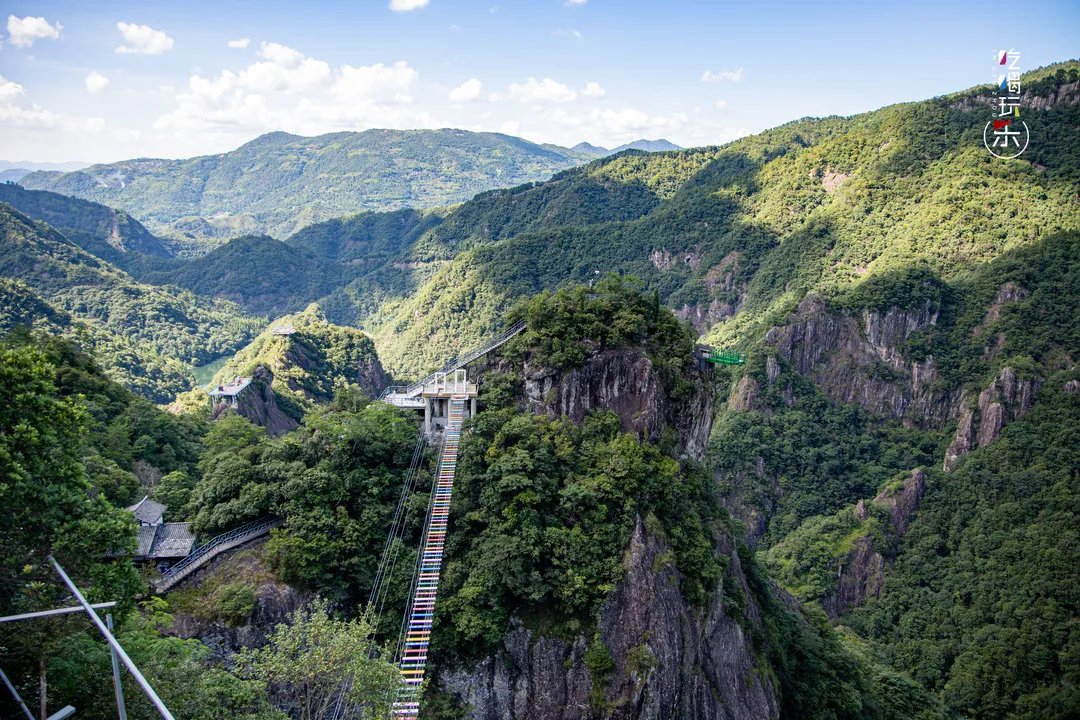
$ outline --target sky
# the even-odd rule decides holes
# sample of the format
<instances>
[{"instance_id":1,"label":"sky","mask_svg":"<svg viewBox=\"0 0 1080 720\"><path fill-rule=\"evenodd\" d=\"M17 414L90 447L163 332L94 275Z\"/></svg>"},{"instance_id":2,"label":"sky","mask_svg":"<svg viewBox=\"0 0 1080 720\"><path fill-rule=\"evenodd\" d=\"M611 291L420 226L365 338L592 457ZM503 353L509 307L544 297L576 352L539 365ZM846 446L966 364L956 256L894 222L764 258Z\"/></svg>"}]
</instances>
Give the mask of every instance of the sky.
<instances>
[{"instance_id":1,"label":"sky","mask_svg":"<svg viewBox=\"0 0 1080 720\"><path fill-rule=\"evenodd\" d=\"M569 147L583 141L610 148L637 138L664 138L683 146L719 144L805 116L848 115L899 102L923 99L991 81L994 55L1002 49L1018 49L1024 70L1080 56L1080 3L1031 0L1024 2L728 2L724 0L402 0L157 2L6 0L0 4L0 161L103 162L139 157L184 157L228 151L266 132L282 130L301 135L374 128L456 128L501 132Z\"/></svg>"}]
</instances>

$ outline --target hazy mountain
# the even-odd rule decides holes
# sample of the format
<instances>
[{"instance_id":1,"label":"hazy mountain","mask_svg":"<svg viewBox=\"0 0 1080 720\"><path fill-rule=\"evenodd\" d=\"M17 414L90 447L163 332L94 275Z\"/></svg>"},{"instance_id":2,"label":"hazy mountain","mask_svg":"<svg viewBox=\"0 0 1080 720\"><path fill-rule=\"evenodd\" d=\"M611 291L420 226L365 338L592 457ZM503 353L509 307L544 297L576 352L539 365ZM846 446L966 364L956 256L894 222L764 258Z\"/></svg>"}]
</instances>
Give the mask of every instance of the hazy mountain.
<instances>
[{"instance_id":1,"label":"hazy mountain","mask_svg":"<svg viewBox=\"0 0 1080 720\"><path fill-rule=\"evenodd\" d=\"M0 183L9 183L18 182L22 177L34 171L24 168L12 168L0 171Z\"/></svg>"},{"instance_id":2,"label":"hazy mountain","mask_svg":"<svg viewBox=\"0 0 1080 720\"><path fill-rule=\"evenodd\" d=\"M281 132L266 134L231 152L182 160L140 159L93 166L74 172L35 172L21 179L26 188L50 190L122 208L156 231L191 236L243 232L266 232L282 238L312 223L365 210L389 210L407 207L424 208L459 203L484 190L546 179L556 172L579 164L588 157L568 149L539 145L508 135L445 129L441 130L373 130L301 137Z\"/></svg>"},{"instance_id":3,"label":"hazy mountain","mask_svg":"<svg viewBox=\"0 0 1080 720\"><path fill-rule=\"evenodd\" d=\"M610 151L612 154L631 149L640 150L647 152L663 152L683 149L681 147L664 139L651 140L641 139L625 144L621 145Z\"/></svg>"},{"instance_id":4,"label":"hazy mountain","mask_svg":"<svg viewBox=\"0 0 1080 720\"><path fill-rule=\"evenodd\" d=\"M28 172L39 171L53 171L68 172L87 167L91 164L80 161L54 162L12 161L0 160L0 171L11 170L24 170Z\"/></svg>"},{"instance_id":5,"label":"hazy mountain","mask_svg":"<svg viewBox=\"0 0 1080 720\"><path fill-rule=\"evenodd\" d=\"M662 152L682 149L681 147L664 139L651 140L640 139L619 146L613 149L609 149L586 142L581 142L574 146L571 150L595 157L602 157L633 149L648 152Z\"/></svg>"}]
</instances>

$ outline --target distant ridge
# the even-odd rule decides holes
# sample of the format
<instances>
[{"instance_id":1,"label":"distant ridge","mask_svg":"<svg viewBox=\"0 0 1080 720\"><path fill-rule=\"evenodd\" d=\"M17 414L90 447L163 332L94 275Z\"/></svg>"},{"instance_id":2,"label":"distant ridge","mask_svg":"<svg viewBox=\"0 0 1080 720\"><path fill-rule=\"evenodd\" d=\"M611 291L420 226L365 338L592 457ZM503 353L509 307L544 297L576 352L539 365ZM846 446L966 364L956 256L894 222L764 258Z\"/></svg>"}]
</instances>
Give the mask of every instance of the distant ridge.
<instances>
[{"instance_id":1,"label":"distant ridge","mask_svg":"<svg viewBox=\"0 0 1080 720\"><path fill-rule=\"evenodd\" d=\"M681 147L665 139L650 140L646 139L640 139L619 146L613 149L609 149L582 141L571 149L577 152L589 154L599 158L632 149L648 152L658 152L680 150Z\"/></svg>"},{"instance_id":2,"label":"distant ridge","mask_svg":"<svg viewBox=\"0 0 1080 720\"><path fill-rule=\"evenodd\" d=\"M281 239L311 224L363 211L386 211L410 207L419 209L459 204L484 191L546 180L556 173L590 161L596 156L553 145L541 145L500 133L473 132L456 129L420 130L373 129L360 132L338 132L308 138L279 131L265 134L227 153L184 159L136 159L96 165L71 172L36 171L19 180L28 189L53 191L125 210L156 233L178 238L230 237L246 233L267 233Z\"/></svg>"}]
</instances>

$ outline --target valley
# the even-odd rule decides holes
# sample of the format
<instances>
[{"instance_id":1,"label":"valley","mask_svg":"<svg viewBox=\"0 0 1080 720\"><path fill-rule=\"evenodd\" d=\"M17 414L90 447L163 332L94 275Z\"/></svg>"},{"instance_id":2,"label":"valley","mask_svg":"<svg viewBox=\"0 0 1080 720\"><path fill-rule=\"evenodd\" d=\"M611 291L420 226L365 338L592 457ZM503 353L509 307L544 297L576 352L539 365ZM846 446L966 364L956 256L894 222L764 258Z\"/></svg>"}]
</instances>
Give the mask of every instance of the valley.
<instances>
[{"instance_id":1,"label":"valley","mask_svg":"<svg viewBox=\"0 0 1080 720\"><path fill-rule=\"evenodd\" d=\"M182 160L139 160L27 175L0 187L0 387L0 492L5 560L0 605L13 612L65 599L50 583L45 557L57 553L98 597L122 598L120 636L180 717L304 718L294 692L308 663L326 673L308 689L324 715L402 717L394 643L415 593L422 546L439 551L423 644L428 680L416 697L425 718L465 719L1070 718L1080 709L1078 596L1080 481L1080 63L1071 60L1024 73L1022 100L1040 139L1022 159L1000 163L983 149L985 86L851 116L800 119L723 145L682 149L664 141L639 141L611 151L585 143L568 149L490 132L373 130L308 137L273 132L228 153ZM87 679L109 656L90 630L57 621L54 640L0 628L5 667L28 693L40 677L87 718L115 713ZM161 568L131 561L138 527L125 508L148 496L202 541L271 518L273 527L157 596L150 589ZM388 385L418 380L513 326L513 337L463 364L478 401L445 435L422 440L418 413L379 400ZM326 655L306 656L290 632L320 634ZM437 496L449 529L429 534ZM728 352L732 363L705 363L702 348Z\"/></svg>"}]
</instances>

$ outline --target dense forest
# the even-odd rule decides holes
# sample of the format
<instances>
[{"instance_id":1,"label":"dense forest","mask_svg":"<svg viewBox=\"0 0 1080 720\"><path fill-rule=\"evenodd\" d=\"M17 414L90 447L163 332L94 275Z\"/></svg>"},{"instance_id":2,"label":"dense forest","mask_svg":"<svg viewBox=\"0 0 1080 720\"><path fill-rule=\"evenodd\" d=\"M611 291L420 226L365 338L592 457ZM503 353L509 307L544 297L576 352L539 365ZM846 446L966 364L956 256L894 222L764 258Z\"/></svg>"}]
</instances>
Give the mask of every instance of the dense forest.
<instances>
[{"instance_id":1,"label":"dense forest","mask_svg":"<svg viewBox=\"0 0 1080 720\"><path fill-rule=\"evenodd\" d=\"M68 173L37 171L20 180L29 189L49 190L124 208L148 224L153 230L177 237L233 236L249 232L266 232L280 239L312 224L357 211L436 207L461 202L482 190L545 178L594 157L592 153L536 144L506 135L455 130L372 130L303 137L281 132L268 133L228 153L185 160L136 160L95 166Z\"/></svg>"},{"instance_id":2,"label":"dense forest","mask_svg":"<svg viewBox=\"0 0 1080 720\"><path fill-rule=\"evenodd\" d=\"M399 190L402 173L426 175L409 153L432 152L424 132L397 154L377 204L320 200L276 174L329 163L346 196L358 179L334 163L341 145L392 141L366 133L305 140L274 133L226 156L100 168L31 182L124 207L11 186L0 191L0 393L0 549L4 554L0 612L21 612L64 602L45 557L57 556L95 599L116 599L121 639L183 717L295 717L330 702L345 685L354 706L382 713L396 676L386 658L401 617L364 612L399 498L409 512L400 548L415 552L431 492L433 451L407 494L399 495L418 442L417 418L372 399L392 379L414 379L518 320L526 330L468 371L481 377L480 412L466 424L432 648L439 672L424 697L432 718L466 718L482 674L514 666L513 645L566 649L564 686L583 667L591 715L615 716L659 675L660 639L648 634L620 648L609 623L641 546L658 548L649 571L675 590L684 628L732 623L748 650L743 682L767 690L783 718L1071 718L1080 710L1080 635L1078 631L1080 358L1080 63L1070 61L1026 74L1023 95L1041 139L1021 161L998 162L981 146L986 87L844 118L804 119L719 147L648 153L630 150L564 170L586 158L490 135L482 142L513 146L513 188L483 191L457 207L422 208L433 188ZM51 699L75 704L86 718L110 715L109 699L89 688L108 673L108 654L92 630L69 617L21 633L0 625L0 663L31 698L43 676ZM167 505L167 521L189 522L202 540L268 515L283 520L267 541L237 554L201 580L156 598L148 591L156 570L128 560L137 528L123 508L145 496ZM289 422L287 430L260 426L229 410L211 418L195 370L217 383L258 375ZM605 389L656 377L654 407L632 407L634 418L695 409L705 452L686 453L672 424L651 436L637 432ZM183 234L221 202L251 213L220 220L240 238L220 243L221 228ZM175 169L212 178L217 192L177 201ZM450 203L488 186L485 165L439 197ZM705 367L696 344L741 352L744 365ZM403 607L409 590L408 568L389 577L388 605ZM98 171L134 173L123 190L87 180ZM320 665L333 669L297 696L303 671ZM475 148L453 146L459 164ZM567 403L589 406L572 419Z\"/></svg>"}]
</instances>

